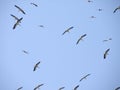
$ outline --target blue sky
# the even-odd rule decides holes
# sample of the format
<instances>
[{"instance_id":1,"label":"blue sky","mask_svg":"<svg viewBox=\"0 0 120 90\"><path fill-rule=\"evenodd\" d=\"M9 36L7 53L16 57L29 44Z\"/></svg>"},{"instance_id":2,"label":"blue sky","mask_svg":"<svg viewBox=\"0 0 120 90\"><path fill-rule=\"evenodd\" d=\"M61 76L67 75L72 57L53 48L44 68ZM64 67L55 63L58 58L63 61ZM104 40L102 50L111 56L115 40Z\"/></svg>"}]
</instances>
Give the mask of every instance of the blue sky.
<instances>
[{"instance_id":1,"label":"blue sky","mask_svg":"<svg viewBox=\"0 0 120 90\"><path fill-rule=\"evenodd\" d=\"M16 90L21 86L24 88L21 90L33 90L35 86L43 83L45 85L40 87L41 90L57 90L64 85L65 89L63 90L72 90L76 85L80 85L79 90L113 90L120 85L120 69L119 71L120 65L119 55L120 47L119 38L120 30L119 32L120 27L119 22L120 24L120 10L113 14L114 9L120 5L120 0L93 0L93 2L89 3L85 0L24 0L26 1L18 0L1 0L0 7L1 14L0 21L0 66L0 90ZM14 31L12 28L15 22L14 18L9 15L12 14L20 18L23 17L23 19L20 24L20 26L17 26ZM88 34L77 46L76 43L82 34ZM110 48L109 54L106 59L103 59L103 55L106 49ZM41 60L41 62L38 69L34 73L33 71L34 65ZM19 10L13 6L17 5L23 9L26 13L26 15L22 14ZM62 35L63 32L71 26L75 27L68 33ZM78 81L87 74L92 74L81 82ZM112 38L112 40L107 42L103 42L103 40L108 38ZM29 3L35 3L39 6L37 8ZM30 53L28 54L23 53L22 50L26 50ZM44 28L39 27L39 25L44 25ZM103 11L97 11L100 7ZM97 18L89 18L94 15Z\"/></svg>"}]
</instances>

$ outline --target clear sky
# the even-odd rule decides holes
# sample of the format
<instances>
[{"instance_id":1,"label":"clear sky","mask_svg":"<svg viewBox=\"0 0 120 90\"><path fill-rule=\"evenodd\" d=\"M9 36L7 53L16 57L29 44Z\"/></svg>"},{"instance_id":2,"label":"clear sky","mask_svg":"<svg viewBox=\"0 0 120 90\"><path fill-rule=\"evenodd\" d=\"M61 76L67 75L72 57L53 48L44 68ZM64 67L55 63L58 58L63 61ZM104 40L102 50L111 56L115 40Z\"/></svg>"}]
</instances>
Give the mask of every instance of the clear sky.
<instances>
[{"instance_id":1,"label":"clear sky","mask_svg":"<svg viewBox=\"0 0 120 90\"><path fill-rule=\"evenodd\" d=\"M36 86L40 84L45 84L39 88L42 90L57 90L61 87L65 86L64 90L72 90L76 85L80 85L77 90L113 90L120 85L120 40L120 10L117 10L115 14L113 12L120 4L120 0L94 0L90 3L86 0L1 0L0 3L0 64L0 90L16 90L20 87L24 88L20 90L33 90ZM11 13L19 18L23 17L23 19L19 25L13 30L13 26L16 22L14 18L10 16ZM103 59L103 54L109 47L110 49L109 53L106 59ZM21 7L26 13L26 15L22 14L14 5ZM88 35L83 38L77 46L76 43L80 36L86 34ZM40 61L39 68L35 71L33 71L34 65ZM71 26L75 27L68 32L70 33L61 34ZM78 81L84 76L88 74L92 74L80 82ZM37 8L29 3L34 3L38 5ZM22 50L26 50L29 54L22 53ZM102 41L110 38L113 38L107 42ZM39 25L43 25L45 27L39 27ZM102 11L98 11L98 9L102 9ZM92 16L97 18L89 18Z\"/></svg>"}]
</instances>

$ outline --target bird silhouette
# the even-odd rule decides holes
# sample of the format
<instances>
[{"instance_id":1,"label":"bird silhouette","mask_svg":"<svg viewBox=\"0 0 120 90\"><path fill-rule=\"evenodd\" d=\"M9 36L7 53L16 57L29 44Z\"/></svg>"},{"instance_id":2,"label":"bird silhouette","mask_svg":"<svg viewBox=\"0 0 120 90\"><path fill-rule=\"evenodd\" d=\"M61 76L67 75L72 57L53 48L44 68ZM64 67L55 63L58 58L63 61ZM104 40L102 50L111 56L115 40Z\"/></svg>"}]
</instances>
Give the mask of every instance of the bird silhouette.
<instances>
[{"instance_id":1,"label":"bird silhouette","mask_svg":"<svg viewBox=\"0 0 120 90\"><path fill-rule=\"evenodd\" d=\"M87 78L87 77L91 75L92 74L88 74L86 75L79 80L82 81L82 80Z\"/></svg>"},{"instance_id":2,"label":"bird silhouette","mask_svg":"<svg viewBox=\"0 0 120 90\"><path fill-rule=\"evenodd\" d=\"M112 38L107 39L103 40L103 42L106 42L112 40Z\"/></svg>"},{"instance_id":3,"label":"bird silhouette","mask_svg":"<svg viewBox=\"0 0 120 90\"><path fill-rule=\"evenodd\" d=\"M119 90L120 88L120 87L118 87L114 90Z\"/></svg>"},{"instance_id":4,"label":"bird silhouette","mask_svg":"<svg viewBox=\"0 0 120 90\"><path fill-rule=\"evenodd\" d=\"M109 51L110 51L110 48L106 50L104 54L104 58L105 60L107 56Z\"/></svg>"},{"instance_id":5,"label":"bird silhouette","mask_svg":"<svg viewBox=\"0 0 120 90\"><path fill-rule=\"evenodd\" d=\"M66 87L61 87L57 90L61 90L65 88Z\"/></svg>"},{"instance_id":6,"label":"bird silhouette","mask_svg":"<svg viewBox=\"0 0 120 90\"><path fill-rule=\"evenodd\" d=\"M119 6L116 8L115 9L113 12L114 14L119 8L120 10L120 6Z\"/></svg>"},{"instance_id":7,"label":"bird silhouette","mask_svg":"<svg viewBox=\"0 0 120 90\"><path fill-rule=\"evenodd\" d=\"M30 3L30 4L36 6L34 7L38 7L38 5L34 3Z\"/></svg>"},{"instance_id":8,"label":"bird silhouette","mask_svg":"<svg viewBox=\"0 0 120 90\"><path fill-rule=\"evenodd\" d=\"M40 87L44 85L45 84L41 84L37 86L33 89L36 90L40 88Z\"/></svg>"},{"instance_id":9,"label":"bird silhouette","mask_svg":"<svg viewBox=\"0 0 120 90\"><path fill-rule=\"evenodd\" d=\"M78 85L74 87L74 90L77 90L79 86L80 85Z\"/></svg>"},{"instance_id":10,"label":"bird silhouette","mask_svg":"<svg viewBox=\"0 0 120 90\"><path fill-rule=\"evenodd\" d=\"M77 45L87 34L82 35L77 41L76 44Z\"/></svg>"},{"instance_id":11,"label":"bird silhouette","mask_svg":"<svg viewBox=\"0 0 120 90\"><path fill-rule=\"evenodd\" d=\"M73 26L69 28L62 33L62 35L63 35L68 32L75 27L73 27Z\"/></svg>"},{"instance_id":12,"label":"bird silhouette","mask_svg":"<svg viewBox=\"0 0 120 90\"><path fill-rule=\"evenodd\" d=\"M35 70L37 69L39 64L40 64L40 60L39 62L35 64L33 71L37 71Z\"/></svg>"},{"instance_id":13,"label":"bird silhouette","mask_svg":"<svg viewBox=\"0 0 120 90\"><path fill-rule=\"evenodd\" d=\"M15 29L17 25L20 25L18 24L22 22L20 21L24 18L20 18L20 20L19 18L15 24L14 23L13 29Z\"/></svg>"},{"instance_id":14,"label":"bird silhouette","mask_svg":"<svg viewBox=\"0 0 120 90\"><path fill-rule=\"evenodd\" d=\"M27 51L23 50L22 51L23 53L28 54L29 54Z\"/></svg>"},{"instance_id":15,"label":"bird silhouette","mask_svg":"<svg viewBox=\"0 0 120 90\"><path fill-rule=\"evenodd\" d=\"M14 5L16 8L24 14L26 14L25 11L18 6L16 5Z\"/></svg>"},{"instance_id":16,"label":"bird silhouette","mask_svg":"<svg viewBox=\"0 0 120 90\"><path fill-rule=\"evenodd\" d=\"M19 90L23 88L24 87L20 87L16 90Z\"/></svg>"}]
</instances>

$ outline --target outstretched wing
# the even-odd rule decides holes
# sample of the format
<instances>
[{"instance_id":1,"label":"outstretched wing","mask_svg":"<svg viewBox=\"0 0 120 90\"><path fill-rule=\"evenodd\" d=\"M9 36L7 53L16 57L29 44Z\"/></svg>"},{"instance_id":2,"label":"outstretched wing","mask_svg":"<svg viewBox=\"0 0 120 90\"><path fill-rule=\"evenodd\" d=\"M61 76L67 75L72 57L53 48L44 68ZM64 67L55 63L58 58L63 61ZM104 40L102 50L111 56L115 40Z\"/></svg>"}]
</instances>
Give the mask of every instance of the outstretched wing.
<instances>
[{"instance_id":1,"label":"outstretched wing","mask_svg":"<svg viewBox=\"0 0 120 90\"><path fill-rule=\"evenodd\" d=\"M15 15L11 14L10 14L15 20L19 20Z\"/></svg>"},{"instance_id":2,"label":"outstretched wing","mask_svg":"<svg viewBox=\"0 0 120 90\"><path fill-rule=\"evenodd\" d=\"M120 88L120 87L118 87L114 90L119 90Z\"/></svg>"},{"instance_id":3,"label":"outstretched wing","mask_svg":"<svg viewBox=\"0 0 120 90\"><path fill-rule=\"evenodd\" d=\"M61 90L65 88L66 87L63 87L59 88L59 90Z\"/></svg>"},{"instance_id":4,"label":"outstretched wing","mask_svg":"<svg viewBox=\"0 0 120 90\"><path fill-rule=\"evenodd\" d=\"M19 90L23 88L24 87L20 87L16 90Z\"/></svg>"},{"instance_id":5,"label":"outstretched wing","mask_svg":"<svg viewBox=\"0 0 120 90\"><path fill-rule=\"evenodd\" d=\"M80 41L81 39L82 41L82 37L83 38L88 34L85 34L81 36L76 43L76 46Z\"/></svg>"},{"instance_id":6,"label":"outstretched wing","mask_svg":"<svg viewBox=\"0 0 120 90\"><path fill-rule=\"evenodd\" d=\"M36 64L35 65L33 71L36 71L37 68L40 63L40 61Z\"/></svg>"},{"instance_id":7,"label":"outstretched wing","mask_svg":"<svg viewBox=\"0 0 120 90\"><path fill-rule=\"evenodd\" d=\"M22 10L19 6L15 5L14 6L20 10L23 14L26 14L23 9Z\"/></svg>"},{"instance_id":8,"label":"outstretched wing","mask_svg":"<svg viewBox=\"0 0 120 90\"><path fill-rule=\"evenodd\" d=\"M61 34L63 35L67 32L68 32L75 27L72 27L74 26L70 27Z\"/></svg>"},{"instance_id":9,"label":"outstretched wing","mask_svg":"<svg viewBox=\"0 0 120 90\"><path fill-rule=\"evenodd\" d=\"M38 5L34 3L29 3L31 4L37 7L38 7Z\"/></svg>"},{"instance_id":10,"label":"outstretched wing","mask_svg":"<svg viewBox=\"0 0 120 90\"><path fill-rule=\"evenodd\" d=\"M18 24L19 26L19 24L23 18L19 18L21 19L18 19L16 23L14 24L13 29L15 29Z\"/></svg>"},{"instance_id":11,"label":"outstretched wing","mask_svg":"<svg viewBox=\"0 0 120 90\"><path fill-rule=\"evenodd\" d=\"M37 86L33 89L36 90L45 84L41 84Z\"/></svg>"},{"instance_id":12,"label":"outstretched wing","mask_svg":"<svg viewBox=\"0 0 120 90\"><path fill-rule=\"evenodd\" d=\"M78 90L76 89L80 86L78 85L74 88L74 90Z\"/></svg>"},{"instance_id":13,"label":"outstretched wing","mask_svg":"<svg viewBox=\"0 0 120 90\"><path fill-rule=\"evenodd\" d=\"M106 57L110 49L110 48L106 50L104 54L104 59L106 59Z\"/></svg>"}]
</instances>

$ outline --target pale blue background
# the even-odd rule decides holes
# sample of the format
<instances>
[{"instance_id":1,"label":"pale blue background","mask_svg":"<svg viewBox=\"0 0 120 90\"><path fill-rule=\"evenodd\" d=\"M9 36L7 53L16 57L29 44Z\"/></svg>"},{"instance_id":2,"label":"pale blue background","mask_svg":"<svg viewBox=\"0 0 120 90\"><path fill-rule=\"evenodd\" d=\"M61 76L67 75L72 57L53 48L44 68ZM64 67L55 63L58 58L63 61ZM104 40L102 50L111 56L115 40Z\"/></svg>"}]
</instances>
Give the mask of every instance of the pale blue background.
<instances>
[{"instance_id":1,"label":"pale blue background","mask_svg":"<svg viewBox=\"0 0 120 90\"><path fill-rule=\"evenodd\" d=\"M15 90L23 85L23 90L33 90L33 88L39 84L44 83L44 86L41 87L41 90L58 90L59 87L65 86L65 90L73 90L74 87L79 84L80 86L77 90L113 90L120 85L120 24L120 10L113 14L114 9L120 5L120 0L94 0L93 3L88 3L87 0L1 0L0 3L0 90ZM23 19L20 26L18 26L14 31L12 28L15 22L15 20L9 14L13 14L20 18L23 17ZM13 5L17 5L24 9L27 15L25 15L18 11ZM33 72L33 66L39 61L41 61L40 67L37 71ZM104 51L110 47L110 53L104 61L103 56ZM85 33L88 35L77 45L76 44L78 38ZM75 27L69 32L71 33L67 33L63 36L61 35L65 30L73 25ZM79 81L82 77L89 73L91 74L87 79L80 82ZM102 40L112 38L112 41L107 42L103 43ZM37 3L39 7L35 7L30 4L32 2ZM29 52L28 56L22 52L23 49ZM100 12L98 11L99 7L100 8L104 9ZM91 19L90 16L95 16L95 19ZM44 25L44 28L39 27L39 25Z\"/></svg>"}]
</instances>

